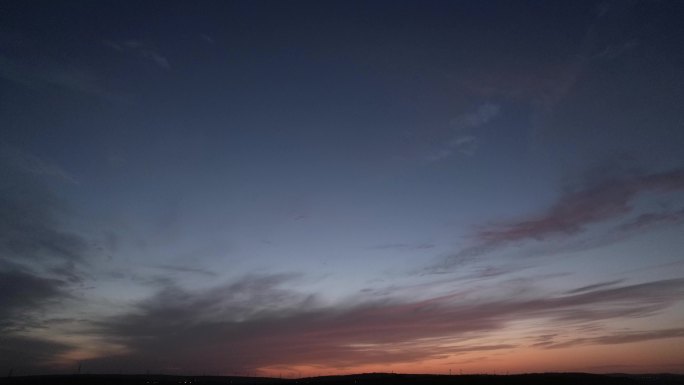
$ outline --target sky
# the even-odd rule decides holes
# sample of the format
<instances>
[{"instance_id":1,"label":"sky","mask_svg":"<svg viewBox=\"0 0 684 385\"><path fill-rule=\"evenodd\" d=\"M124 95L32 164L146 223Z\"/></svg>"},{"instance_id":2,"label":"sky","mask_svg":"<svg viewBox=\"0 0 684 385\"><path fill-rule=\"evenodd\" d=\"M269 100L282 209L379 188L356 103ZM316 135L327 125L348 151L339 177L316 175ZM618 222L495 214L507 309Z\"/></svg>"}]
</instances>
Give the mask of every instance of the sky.
<instances>
[{"instance_id":1,"label":"sky","mask_svg":"<svg viewBox=\"0 0 684 385\"><path fill-rule=\"evenodd\" d=\"M512 373L558 371L684 373L684 22L682 1L129 1L1 1L0 6L0 374L83 373L144 373L250 375L290 377L369 372L428 373Z\"/></svg>"}]
</instances>

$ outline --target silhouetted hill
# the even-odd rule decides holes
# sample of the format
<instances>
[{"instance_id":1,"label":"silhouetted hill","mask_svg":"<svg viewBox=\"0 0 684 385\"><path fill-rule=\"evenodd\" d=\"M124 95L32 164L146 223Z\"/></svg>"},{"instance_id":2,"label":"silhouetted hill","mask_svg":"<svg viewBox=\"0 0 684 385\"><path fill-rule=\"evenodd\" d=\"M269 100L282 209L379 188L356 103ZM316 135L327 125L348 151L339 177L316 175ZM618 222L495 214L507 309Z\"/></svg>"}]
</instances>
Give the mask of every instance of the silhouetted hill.
<instances>
[{"instance_id":1,"label":"silhouetted hill","mask_svg":"<svg viewBox=\"0 0 684 385\"><path fill-rule=\"evenodd\" d=\"M231 385L292 385L296 384L309 385L425 385L588 385L684 385L684 375L660 374L631 375L623 374L602 375L581 373L556 373L505 375L435 375L373 373L353 375L313 377L297 379L285 379L254 377L192 376L152 375L60 375L15 377L0 379L0 385L173 385L216 385L220 384Z\"/></svg>"}]
</instances>

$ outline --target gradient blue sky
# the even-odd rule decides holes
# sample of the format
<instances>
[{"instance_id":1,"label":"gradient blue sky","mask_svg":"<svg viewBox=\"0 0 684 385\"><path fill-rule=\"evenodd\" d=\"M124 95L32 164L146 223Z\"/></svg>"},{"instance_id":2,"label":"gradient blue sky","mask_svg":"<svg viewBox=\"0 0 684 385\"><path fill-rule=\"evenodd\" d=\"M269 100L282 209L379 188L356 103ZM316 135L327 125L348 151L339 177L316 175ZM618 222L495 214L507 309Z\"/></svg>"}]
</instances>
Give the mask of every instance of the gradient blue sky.
<instances>
[{"instance_id":1,"label":"gradient blue sky","mask_svg":"<svg viewBox=\"0 0 684 385\"><path fill-rule=\"evenodd\" d=\"M649 371L684 372L684 108L684 3L676 1L226 1L208 2L144 1L1 1L0 10L0 369L21 374L83 371L248 374L292 376L370 371L422 372Z\"/></svg>"}]
</instances>

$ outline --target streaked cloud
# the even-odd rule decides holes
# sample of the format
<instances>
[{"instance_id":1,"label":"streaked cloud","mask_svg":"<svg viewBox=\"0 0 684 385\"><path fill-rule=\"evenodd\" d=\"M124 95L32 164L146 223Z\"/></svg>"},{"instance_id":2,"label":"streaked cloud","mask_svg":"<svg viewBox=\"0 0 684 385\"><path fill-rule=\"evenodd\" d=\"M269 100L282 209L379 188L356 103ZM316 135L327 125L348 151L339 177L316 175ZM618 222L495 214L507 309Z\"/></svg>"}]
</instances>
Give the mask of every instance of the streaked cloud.
<instances>
[{"instance_id":1,"label":"streaked cloud","mask_svg":"<svg viewBox=\"0 0 684 385\"><path fill-rule=\"evenodd\" d=\"M662 225L681 223L683 219L682 210L673 205L668 212L638 214L634 219L630 217L634 211L633 202L643 194L666 194L684 191L684 170L676 169L667 172L626 176L602 179L589 184L581 185L560 195L554 203L541 213L513 221L488 224L477 227L474 244L466 247L444 258L427 270L433 272L443 272L473 261L482 256L510 245L533 241L537 243L553 239L578 237L591 225L624 219L625 223L615 226L607 233L594 240L586 240L573 244L556 245L556 250L567 249L586 249L623 239L632 232Z\"/></svg>"},{"instance_id":2,"label":"streaked cloud","mask_svg":"<svg viewBox=\"0 0 684 385\"><path fill-rule=\"evenodd\" d=\"M588 291L606 287L613 286L620 283L624 281L625 280L614 280L612 281L599 283L585 286L568 291L566 294L575 294Z\"/></svg>"},{"instance_id":3,"label":"streaked cloud","mask_svg":"<svg viewBox=\"0 0 684 385\"><path fill-rule=\"evenodd\" d=\"M4 266L4 263L0 268L0 312L0 330L6 333L12 330L21 329L31 325L28 321L32 319L32 314L42 309L53 301L67 296L67 283L58 279L42 277L17 267Z\"/></svg>"},{"instance_id":4,"label":"streaked cloud","mask_svg":"<svg viewBox=\"0 0 684 385\"><path fill-rule=\"evenodd\" d=\"M630 204L639 194L647 192L659 192L664 193L684 190L684 170L678 169L672 171L655 174L648 174L620 180L606 180L595 186L590 186L563 195L548 210L537 217L508 223L487 226L479 231L478 237L484 241L493 243L508 242L530 239L540 240L558 234L573 234L583 231L584 227L590 224L624 216L633 211ZM645 225L649 220L641 220Z\"/></svg>"},{"instance_id":5,"label":"streaked cloud","mask_svg":"<svg viewBox=\"0 0 684 385\"><path fill-rule=\"evenodd\" d=\"M26 163L20 162L18 164L6 163L0 165L5 177L0 183L3 192L0 202L0 255L4 260L16 263L35 263L39 261L51 261L55 263L84 260L88 249L88 243L83 237L67 228L62 220L68 211L67 207L40 179L36 180L36 176L44 176L46 171L44 167L36 168L34 164L27 168ZM48 168L50 177L58 169ZM61 171L58 176L63 179Z\"/></svg>"},{"instance_id":6,"label":"streaked cloud","mask_svg":"<svg viewBox=\"0 0 684 385\"><path fill-rule=\"evenodd\" d=\"M62 90L73 91L88 95L92 95L115 102L127 102L128 98L107 89L95 71L86 66L57 62L43 58L45 62L54 63L48 66L33 64L25 64L11 58L0 55L0 77L31 89L42 90L57 87Z\"/></svg>"},{"instance_id":7,"label":"streaked cloud","mask_svg":"<svg viewBox=\"0 0 684 385\"><path fill-rule=\"evenodd\" d=\"M630 231L634 231L660 225L669 225L678 224L684 222L684 209L667 212L668 211L660 212L651 212L638 215L637 217L619 226L619 230L627 232Z\"/></svg>"},{"instance_id":8,"label":"streaked cloud","mask_svg":"<svg viewBox=\"0 0 684 385\"><path fill-rule=\"evenodd\" d=\"M636 1L621 1L598 7L593 17L588 18L581 37L576 43L568 48L567 59L560 62L548 62L545 55L532 61L519 60L499 60L463 73L460 83L463 87L480 96L489 97L503 97L513 100L523 100L529 103L532 113L532 130L530 134L533 140L543 131L552 130L550 123L554 114L592 70L633 50L639 46L639 40L628 35L630 19L636 11Z\"/></svg>"},{"instance_id":9,"label":"streaked cloud","mask_svg":"<svg viewBox=\"0 0 684 385\"><path fill-rule=\"evenodd\" d=\"M488 123L499 115L501 109L498 105L490 103L481 104L475 111L460 115L452 119L450 123L450 129L451 133L447 139L442 143L438 144L426 158L427 162L436 162L450 157L456 153L463 155L470 156L474 154L478 146L477 134L471 131Z\"/></svg>"},{"instance_id":10,"label":"streaked cloud","mask_svg":"<svg viewBox=\"0 0 684 385\"><path fill-rule=\"evenodd\" d=\"M209 44L212 44L212 46L215 42L214 38L213 38L207 34L202 33L202 34L199 35L202 40Z\"/></svg>"},{"instance_id":11,"label":"streaked cloud","mask_svg":"<svg viewBox=\"0 0 684 385\"><path fill-rule=\"evenodd\" d=\"M207 276L217 276L218 274L214 272L204 269L193 267L182 266L170 265L155 265L154 268L160 269L172 272L181 273L190 273L202 275Z\"/></svg>"},{"instance_id":12,"label":"streaked cloud","mask_svg":"<svg viewBox=\"0 0 684 385\"><path fill-rule=\"evenodd\" d=\"M381 244L371 247L372 249L385 250L410 251L431 249L435 247L435 245L431 243L425 242L418 243L393 243Z\"/></svg>"},{"instance_id":13,"label":"streaked cloud","mask_svg":"<svg viewBox=\"0 0 684 385\"><path fill-rule=\"evenodd\" d=\"M490 103L486 103L479 106L475 111L461 115L453 119L450 123L452 128L457 131L478 127L483 125L489 122L500 114L500 108L498 105Z\"/></svg>"},{"instance_id":14,"label":"streaked cloud","mask_svg":"<svg viewBox=\"0 0 684 385\"><path fill-rule=\"evenodd\" d=\"M74 183L78 183L75 177L64 169L55 163L46 161L32 154L15 147L8 145L4 143L0 143L0 162L3 164L0 167L12 167L24 172L40 176L54 177L59 180Z\"/></svg>"},{"instance_id":15,"label":"streaked cloud","mask_svg":"<svg viewBox=\"0 0 684 385\"><path fill-rule=\"evenodd\" d=\"M595 337L587 338L579 338L561 342L554 342L550 340L539 343L537 345L549 349L567 348L572 346L581 345L600 345L623 344L662 339L680 338L684 337L684 328L676 328L672 329L653 330L641 331L629 331L616 333L612 333Z\"/></svg>"},{"instance_id":16,"label":"streaked cloud","mask_svg":"<svg viewBox=\"0 0 684 385\"><path fill-rule=\"evenodd\" d=\"M137 55L140 57L153 63L160 68L167 70L172 69L168 59L155 48L154 48L149 44L141 40L131 39L132 40L120 41L115 41L105 40L103 43L107 46L120 53L132 53Z\"/></svg>"},{"instance_id":17,"label":"streaked cloud","mask_svg":"<svg viewBox=\"0 0 684 385\"><path fill-rule=\"evenodd\" d=\"M71 298L73 288L80 285L84 278L83 267L89 264L91 246L85 237L69 228L66 223L70 217L68 206L48 187L46 179L69 180L66 173L24 152L15 151L10 153L4 152L0 160L0 167L3 177L0 181L0 264L0 330L9 337L15 332L28 332L44 326L43 322L45 312L58 306L65 300ZM53 346L46 341L44 347Z\"/></svg>"},{"instance_id":18,"label":"streaked cloud","mask_svg":"<svg viewBox=\"0 0 684 385\"><path fill-rule=\"evenodd\" d=\"M657 313L681 301L684 290L684 279L665 280L605 288L600 284L573 294L509 298L504 300L465 298L460 294L435 297L413 302L405 302L398 298L374 302L363 302L325 306L309 295L296 292L296 275L274 275L270 276L247 276L233 283L203 291L190 291L171 286L163 289L154 296L140 303L133 312L96 323L102 337L126 345L131 353L116 360L138 368L163 363L187 368L202 367L212 370L226 370L225 363L232 365L232 370L256 370L273 366L312 365L339 369L364 364L398 363L445 357L463 352L514 349L516 340L498 344L484 344L477 342L504 331L513 322L534 319L552 324L555 328L616 318L637 317ZM650 339L682 336L681 330L608 335L580 341L585 344L628 343ZM557 343L571 345L581 342L560 341L554 335L539 341L545 348ZM103 357L90 365L107 366L107 359Z\"/></svg>"},{"instance_id":19,"label":"streaked cloud","mask_svg":"<svg viewBox=\"0 0 684 385\"><path fill-rule=\"evenodd\" d=\"M344 2L294 4L285 11L248 2L237 5L205 5L50 4L44 8L17 1L7 7L0 33L0 198L0 373L24 366L15 373L72 372L80 361L86 373L118 372L310 374L387 370L444 373L447 369L531 371L581 370L589 365L627 365L655 371L677 359L683 294L684 169L681 101L684 88L680 16L684 7L671 2L588 2L484 6L455 2L425 2L416 7L397 2L351 8Z\"/></svg>"},{"instance_id":20,"label":"streaked cloud","mask_svg":"<svg viewBox=\"0 0 684 385\"><path fill-rule=\"evenodd\" d=\"M71 347L67 344L47 340L39 338L6 334L3 330L2 343L0 346L0 364L4 368L10 368L11 372L13 376L19 376L40 373L49 373L56 368L51 366L54 358L68 351Z\"/></svg>"}]
</instances>

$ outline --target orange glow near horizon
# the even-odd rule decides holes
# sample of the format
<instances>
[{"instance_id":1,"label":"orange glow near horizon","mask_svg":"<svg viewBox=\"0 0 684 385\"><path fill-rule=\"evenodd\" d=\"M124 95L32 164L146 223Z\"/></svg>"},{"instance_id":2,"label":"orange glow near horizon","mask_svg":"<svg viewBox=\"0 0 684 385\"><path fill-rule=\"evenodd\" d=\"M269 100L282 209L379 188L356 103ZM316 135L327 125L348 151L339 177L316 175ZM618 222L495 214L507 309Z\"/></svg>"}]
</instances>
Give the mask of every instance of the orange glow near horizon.
<instances>
[{"instance_id":1,"label":"orange glow near horizon","mask_svg":"<svg viewBox=\"0 0 684 385\"><path fill-rule=\"evenodd\" d=\"M563 349L542 349L530 347L513 349L494 353L472 352L412 363L395 363L358 365L346 367L329 364L274 365L258 368L258 374L263 376L288 378L366 373L379 373L464 374L510 374L551 372L626 373L684 373L684 363L676 361L676 357L681 357L684 349L678 339L672 339L615 345L592 345L572 347Z\"/></svg>"}]
</instances>

